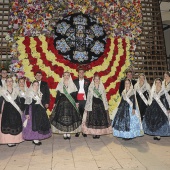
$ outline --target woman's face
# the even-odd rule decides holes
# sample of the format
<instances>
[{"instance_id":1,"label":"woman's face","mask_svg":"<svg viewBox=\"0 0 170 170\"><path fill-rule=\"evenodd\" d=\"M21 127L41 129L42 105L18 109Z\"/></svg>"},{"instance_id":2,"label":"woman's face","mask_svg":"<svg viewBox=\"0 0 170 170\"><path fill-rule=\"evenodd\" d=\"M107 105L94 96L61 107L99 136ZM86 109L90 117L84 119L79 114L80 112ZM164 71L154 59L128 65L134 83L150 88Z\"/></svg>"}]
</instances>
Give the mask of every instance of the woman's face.
<instances>
[{"instance_id":1,"label":"woman's face","mask_svg":"<svg viewBox=\"0 0 170 170\"><path fill-rule=\"evenodd\" d=\"M68 73L64 73L63 77L64 81L68 81L70 77L70 74Z\"/></svg>"},{"instance_id":2,"label":"woman's face","mask_svg":"<svg viewBox=\"0 0 170 170\"><path fill-rule=\"evenodd\" d=\"M155 83L156 88L158 88L159 86L159 89L162 85L162 82L160 80L156 80Z\"/></svg>"},{"instance_id":3,"label":"woman's face","mask_svg":"<svg viewBox=\"0 0 170 170\"><path fill-rule=\"evenodd\" d=\"M131 84L129 80L126 80L125 83L125 88L128 89L129 89Z\"/></svg>"},{"instance_id":4,"label":"woman's face","mask_svg":"<svg viewBox=\"0 0 170 170\"><path fill-rule=\"evenodd\" d=\"M141 75L139 78L139 82L142 84L143 84L145 80L145 76Z\"/></svg>"},{"instance_id":5,"label":"woman's face","mask_svg":"<svg viewBox=\"0 0 170 170\"><path fill-rule=\"evenodd\" d=\"M95 78L94 76L94 82L95 84L99 84L100 83L100 79L97 75Z\"/></svg>"},{"instance_id":6,"label":"woman's face","mask_svg":"<svg viewBox=\"0 0 170 170\"><path fill-rule=\"evenodd\" d=\"M169 75L165 73L164 76L165 81L168 81L170 79Z\"/></svg>"},{"instance_id":7,"label":"woman's face","mask_svg":"<svg viewBox=\"0 0 170 170\"><path fill-rule=\"evenodd\" d=\"M20 81L19 79L19 87L24 87L25 85L25 80L21 79Z\"/></svg>"},{"instance_id":8,"label":"woman's face","mask_svg":"<svg viewBox=\"0 0 170 170\"><path fill-rule=\"evenodd\" d=\"M13 79L12 78L8 78L7 80L6 78L6 83L7 87L12 87L13 85Z\"/></svg>"},{"instance_id":9,"label":"woman's face","mask_svg":"<svg viewBox=\"0 0 170 170\"><path fill-rule=\"evenodd\" d=\"M33 90L35 91L38 91L39 89L39 83L38 82L34 82L32 86L33 86Z\"/></svg>"}]
</instances>

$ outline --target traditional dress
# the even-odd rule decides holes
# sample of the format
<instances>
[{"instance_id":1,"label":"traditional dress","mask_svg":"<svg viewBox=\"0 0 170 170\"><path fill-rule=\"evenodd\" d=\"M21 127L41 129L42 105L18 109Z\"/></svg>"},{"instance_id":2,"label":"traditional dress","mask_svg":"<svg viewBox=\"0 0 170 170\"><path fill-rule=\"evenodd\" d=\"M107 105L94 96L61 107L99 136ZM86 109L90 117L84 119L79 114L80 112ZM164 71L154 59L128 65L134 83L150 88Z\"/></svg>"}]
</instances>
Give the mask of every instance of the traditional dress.
<instances>
[{"instance_id":1,"label":"traditional dress","mask_svg":"<svg viewBox=\"0 0 170 170\"><path fill-rule=\"evenodd\" d=\"M18 89L19 95L19 99L20 101L19 106L24 113L25 109L25 101L27 89L28 89L26 83L25 84L24 89L22 89L18 86L19 87L15 87Z\"/></svg>"},{"instance_id":2,"label":"traditional dress","mask_svg":"<svg viewBox=\"0 0 170 170\"><path fill-rule=\"evenodd\" d=\"M51 126L45 109L41 102L42 98L42 94L40 91L36 92L33 90L32 85L28 90L26 94L26 98L25 102L26 106L25 113L23 116L24 127L23 130L23 138L26 140L40 140L48 138L51 136ZM26 119L26 115L29 115L30 119Z\"/></svg>"},{"instance_id":3,"label":"traditional dress","mask_svg":"<svg viewBox=\"0 0 170 170\"><path fill-rule=\"evenodd\" d=\"M109 116L108 109L108 103L106 97L105 89L101 81L100 82L98 90L97 87L96 89L93 79L89 87L86 104L85 107L85 111L83 116L82 127L82 131L84 134L99 135L109 134L112 133L111 121Z\"/></svg>"},{"instance_id":4,"label":"traditional dress","mask_svg":"<svg viewBox=\"0 0 170 170\"><path fill-rule=\"evenodd\" d=\"M144 116L143 124L144 132L149 135L158 136L170 136L170 119L169 115L167 111L168 110L170 109L170 103L167 91L162 87L162 88L158 93L156 92L155 81L154 83L151 92L150 104L146 110L145 117Z\"/></svg>"},{"instance_id":5,"label":"traditional dress","mask_svg":"<svg viewBox=\"0 0 170 170\"><path fill-rule=\"evenodd\" d=\"M150 85L147 83L146 76L145 79L143 86L142 84L142 87L140 87L139 79L138 78L137 82L134 87L136 95L137 102L139 109L141 117L141 119L142 121L145 114L146 109L148 105L148 101L150 94Z\"/></svg>"},{"instance_id":6,"label":"traditional dress","mask_svg":"<svg viewBox=\"0 0 170 170\"><path fill-rule=\"evenodd\" d=\"M77 89L75 85L72 80L71 75L70 76L67 88L64 84L64 81L62 77L61 81L56 88L57 92L55 103L55 106L50 117L50 119L52 126L52 132L55 133L62 133L66 134L75 133L81 132L81 128L82 118L81 113L80 115L79 110L76 106L77 100Z\"/></svg>"},{"instance_id":7,"label":"traditional dress","mask_svg":"<svg viewBox=\"0 0 170 170\"><path fill-rule=\"evenodd\" d=\"M168 83L166 83L165 79L162 83L163 87L168 93L170 96L170 82Z\"/></svg>"},{"instance_id":8,"label":"traditional dress","mask_svg":"<svg viewBox=\"0 0 170 170\"><path fill-rule=\"evenodd\" d=\"M120 96L121 96L125 86L125 81L127 77L125 79L121 80L119 88L119 92ZM136 80L134 79L131 80L133 87L134 87L136 83Z\"/></svg>"},{"instance_id":9,"label":"traditional dress","mask_svg":"<svg viewBox=\"0 0 170 170\"><path fill-rule=\"evenodd\" d=\"M2 87L0 91L0 129L0 144L14 144L19 143L23 141L22 134L22 121L21 117L22 113L21 108L18 106L22 106L21 105L19 97L19 91L13 88L13 91L10 93L7 89L6 87Z\"/></svg>"},{"instance_id":10,"label":"traditional dress","mask_svg":"<svg viewBox=\"0 0 170 170\"><path fill-rule=\"evenodd\" d=\"M112 124L113 130L113 135L117 137L129 139L144 135L143 134L143 130L141 122L139 110L137 107L135 97L135 93L133 89L133 87L131 84L131 88L126 93L126 89L123 90L120 104L119 104L117 112L115 116ZM132 113L133 109L135 109L135 114Z\"/></svg>"}]
</instances>

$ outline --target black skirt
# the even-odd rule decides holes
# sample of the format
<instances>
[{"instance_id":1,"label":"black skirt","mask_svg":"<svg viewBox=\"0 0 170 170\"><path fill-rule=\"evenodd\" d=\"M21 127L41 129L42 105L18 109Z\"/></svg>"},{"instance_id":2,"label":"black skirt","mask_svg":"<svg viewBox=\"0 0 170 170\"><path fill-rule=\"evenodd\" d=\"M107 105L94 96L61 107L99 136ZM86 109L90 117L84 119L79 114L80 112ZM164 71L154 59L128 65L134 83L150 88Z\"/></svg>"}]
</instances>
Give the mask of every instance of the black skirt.
<instances>
[{"instance_id":1,"label":"black skirt","mask_svg":"<svg viewBox=\"0 0 170 170\"><path fill-rule=\"evenodd\" d=\"M22 121L21 116L20 114L14 106L9 102L5 101L3 110L2 114L1 125L1 132L5 134L16 135L17 135L22 132Z\"/></svg>"},{"instance_id":2,"label":"black skirt","mask_svg":"<svg viewBox=\"0 0 170 170\"><path fill-rule=\"evenodd\" d=\"M47 109L43 108L40 104L35 104L35 103L34 99L31 105L29 105L29 113L33 114L32 115L32 130L34 131L38 131L38 133L45 135L49 133L51 128L50 122L47 115L46 110Z\"/></svg>"},{"instance_id":3,"label":"black skirt","mask_svg":"<svg viewBox=\"0 0 170 170\"><path fill-rule=\"evenodd\" d=\"M163 125L168 123L168 119L167 117L163 111L155 100L153 100L151 105L146 109L145 118L145 122L148 129L152 132L154 132L160 129Z\"/></svg>"},{"instance_id":4,"label":"black skirt","mask_svg":"<svg viewBox=\"0 0 170 170\"><path fill-rule=\"evenodd\" d=\"M57 106L54 108L52 113L50 117L51 124L56 128L61 131L66 132L71 132L75 130L81 125L82 121L82 117L78 111L77 113L77 111L64 94L61 94L61 95L57 103Z\"/></svg>"},{"instance_id":5,"label":"black skirt","mask_svg":"<svg viewBox=\"0 0 170 170\"><path fill-rule=\"evenodd\" d=\"M92 111L87 112L86 122L86 126L89 128L96 129L103 129L107 128L111 126L111 121L109 116L108 111L106 111L102 100L98 98L93 97L92 110Z\"/></svg>"},{"instance_id":6,"label":"black skirt","mask_svg":"<svg viewBox=\"0 0 170 170\"><path fill-rule=\"evenodd\" d=\"M129 109L130 105L127 102L127 101L122 98L118 108L118 110L115 116L112 126L115 129L119 131L130 131L130 116Z\"/></svg>"}]
</instances>

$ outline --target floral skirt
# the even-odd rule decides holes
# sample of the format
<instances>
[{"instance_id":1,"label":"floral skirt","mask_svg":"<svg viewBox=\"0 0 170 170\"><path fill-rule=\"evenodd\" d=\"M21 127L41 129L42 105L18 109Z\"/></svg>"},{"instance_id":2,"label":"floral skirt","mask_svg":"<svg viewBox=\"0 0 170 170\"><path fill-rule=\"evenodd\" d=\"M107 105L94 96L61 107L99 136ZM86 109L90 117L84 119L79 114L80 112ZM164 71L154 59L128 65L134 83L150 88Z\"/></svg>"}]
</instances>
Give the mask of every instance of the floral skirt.
<instances>
[{"instance_id":1,"label":"floral skirt","mask_svg":"<svg viewBox=\"0 0 170 170\"><path fill-rule=\"evenodd\" d=\"M133 116L132 112L132 108L130 106L129 110L130 116L130 127L129 131L120 131L116 129L113 126L113 136L119 137L122 138L134 138L139 136L143 136L143 129L141 124L140 117L139 113L136 110L136 112ZM121 123L120 124L121 126Z\"/></svg>"}]
</instances>

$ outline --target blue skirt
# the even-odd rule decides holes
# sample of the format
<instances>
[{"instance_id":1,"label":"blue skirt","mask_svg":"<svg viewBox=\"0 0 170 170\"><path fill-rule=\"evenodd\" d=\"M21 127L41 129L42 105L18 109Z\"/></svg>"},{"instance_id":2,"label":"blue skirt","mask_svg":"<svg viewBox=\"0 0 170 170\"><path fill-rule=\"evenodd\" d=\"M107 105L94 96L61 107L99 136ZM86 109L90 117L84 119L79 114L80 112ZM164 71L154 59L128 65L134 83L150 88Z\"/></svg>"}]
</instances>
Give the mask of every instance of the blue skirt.
<instances>
[{"instance_id":1,"label":"blue skirt","mask_svg":"<svg viewBox=\"0 0 170 170\"><path fill-rule=\"evenodd\" d=\"M144 132L143 134L143 129L141 124L139 112L136 109L134 116L132 113L132 109L133 108L129 107L130 119L130 130L128 131L121 131L114 129L114 126L113 129L113 136L119 137L122 138L134 138L139 136L143 136Z\"/></svg>"},{"instance_id":2,"label":"blue skirt","mask_svg":"<svg viewBox=\"0 0 170 170\"><path fill-rule=\"evenodd\" d=\"M152 136L170 136L170 126L169 122L167 122L160 127L160 128L153 132L154 131L149 130L149 129L146 124L145 119L144 117L143 124L144 133Z\"/></svg>"}]
</instances>

